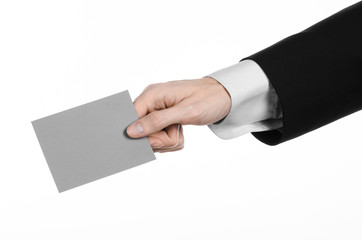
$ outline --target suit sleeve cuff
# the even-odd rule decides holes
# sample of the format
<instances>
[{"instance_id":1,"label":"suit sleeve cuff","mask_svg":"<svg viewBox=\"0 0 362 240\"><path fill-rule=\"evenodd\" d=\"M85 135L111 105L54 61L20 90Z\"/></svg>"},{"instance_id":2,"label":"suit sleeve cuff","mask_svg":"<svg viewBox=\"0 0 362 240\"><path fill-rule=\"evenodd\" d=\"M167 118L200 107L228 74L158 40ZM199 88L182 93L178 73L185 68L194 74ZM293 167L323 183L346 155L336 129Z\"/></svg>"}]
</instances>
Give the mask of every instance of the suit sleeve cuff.
<instances>
[{"instance_id":1,"label":"suit sleeve cuff","mask_svg":"<svg viewBox=\"0 0 362 240\"><path fill-rule=\"evenodd\" d=\"M232 103L231 109L228 115L221 120L208 126L214 134L223 139L230 139L252 132L266 131L282 127L281 110L278 104L278 98L266 75L256 62L249 60L244 60L233 65L210 74L204 77L209 77L213 78L223 85L230 95Z\"/></svg>"}]
</instances>

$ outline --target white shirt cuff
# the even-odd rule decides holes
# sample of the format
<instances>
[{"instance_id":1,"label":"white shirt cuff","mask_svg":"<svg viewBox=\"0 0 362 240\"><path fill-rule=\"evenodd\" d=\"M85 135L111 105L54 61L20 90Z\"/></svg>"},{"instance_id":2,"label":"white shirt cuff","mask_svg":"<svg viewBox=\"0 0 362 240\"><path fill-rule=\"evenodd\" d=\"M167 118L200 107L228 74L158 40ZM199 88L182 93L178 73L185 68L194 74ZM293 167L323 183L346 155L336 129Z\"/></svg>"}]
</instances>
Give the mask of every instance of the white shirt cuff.
<instances>
[{"instance_id":1,"label":"white shirt cuff","mask_svg":"<svg viewBox=\"0 0 362 240\"><path fill-rule=\"evenodd\" d=\"M251 60L245 60L205 76L206 77L212 77L225 87L231 97L232 105L229 114L223 119L207 126L218 136L223 139L232 139L250 132L266 131L282 127L282 115L277 96L267 77L264 72L257 63Z\"/></svg>"}]
</instances>

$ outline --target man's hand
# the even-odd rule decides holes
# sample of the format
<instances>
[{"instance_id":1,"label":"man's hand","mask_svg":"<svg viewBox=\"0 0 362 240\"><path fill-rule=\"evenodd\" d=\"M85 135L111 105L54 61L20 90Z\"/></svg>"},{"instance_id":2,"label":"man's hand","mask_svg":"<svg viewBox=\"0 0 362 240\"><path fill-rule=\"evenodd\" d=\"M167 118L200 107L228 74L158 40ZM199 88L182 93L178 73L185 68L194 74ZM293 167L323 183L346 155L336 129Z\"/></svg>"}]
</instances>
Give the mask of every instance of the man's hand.
<instances>
[{"instance_id":1,"label":"man's hand","mask_svg":"<svg viewBox=\"0 0 362 240\"><path fill-rule=\"evenodd\" d=\"M192 124L193 125L206 125L214 123L222 119L229 113L231 106L231 99L229 94L225 88L217 81L209 76L201 79L172 81L164 83L159 83L150 85L135 99L134 104L135 108L140 119L131 124L127 129L127 134L133 138L138 138L147 136L152 147L155 152L168 152L182 149L184 145L184 138L182 129L182 125Z\"/></svg>"}]
</instances>

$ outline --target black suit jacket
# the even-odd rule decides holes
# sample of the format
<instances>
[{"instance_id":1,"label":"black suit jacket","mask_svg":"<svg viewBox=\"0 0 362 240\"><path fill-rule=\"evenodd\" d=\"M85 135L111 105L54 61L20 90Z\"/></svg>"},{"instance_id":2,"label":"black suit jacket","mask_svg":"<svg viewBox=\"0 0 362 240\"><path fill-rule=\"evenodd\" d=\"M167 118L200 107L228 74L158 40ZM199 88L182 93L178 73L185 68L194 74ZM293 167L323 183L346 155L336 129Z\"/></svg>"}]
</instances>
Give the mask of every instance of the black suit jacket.
<instances>
[{"instance_id":1,"label":"black suit jacket","mask_svg":"<svg viewBox=\"0 0 362 240\"><path fill-rule=\"evenodd\" d=\"M267 75L279 98L279 102L283 113L283 127L276 130L251 133L259 140L269 145L275 145L294 138L362 109L362 0L299 33L291 36L253 55L243 59L250 59L258 63Z\"/></svg>"}]
</instances>

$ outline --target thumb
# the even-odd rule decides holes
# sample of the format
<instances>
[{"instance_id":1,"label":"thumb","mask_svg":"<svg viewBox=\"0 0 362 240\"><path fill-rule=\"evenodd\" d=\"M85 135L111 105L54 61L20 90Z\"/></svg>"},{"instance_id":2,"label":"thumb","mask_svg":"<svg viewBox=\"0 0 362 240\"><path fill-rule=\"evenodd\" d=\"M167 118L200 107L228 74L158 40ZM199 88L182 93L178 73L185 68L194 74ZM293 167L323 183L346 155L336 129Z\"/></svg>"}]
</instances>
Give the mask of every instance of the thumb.
<instances>
[{"instance_id":1,"label":"thumb","mask_svg":"<svg viewBox=\"0 0 362 240\"><path fill-rule=\"evenodd\" d=\"M127 135L133 138L138 138L146 136L159 131L165 128L170 125L180 122L183 115L181 109L177 106L173 106L173 107L165 109L152 112L131 124L127 129Z\"/></svg>"}]
</instances>

